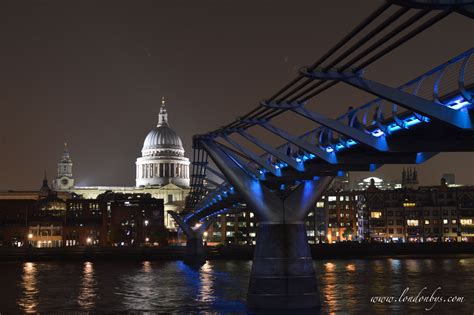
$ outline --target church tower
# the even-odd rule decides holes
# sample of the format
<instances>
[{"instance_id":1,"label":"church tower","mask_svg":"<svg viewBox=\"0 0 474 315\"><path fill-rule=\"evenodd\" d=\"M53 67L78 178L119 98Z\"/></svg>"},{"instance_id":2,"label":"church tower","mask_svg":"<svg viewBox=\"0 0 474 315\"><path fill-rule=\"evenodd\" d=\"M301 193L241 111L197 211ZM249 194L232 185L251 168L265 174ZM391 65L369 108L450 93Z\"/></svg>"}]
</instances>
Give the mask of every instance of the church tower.
<instances>
[{"instance_id":1,"label":"church tower","mask_svg":"<svg viewBox=\"0 0 474 315\"><path fill-rule=\"evenodd\" d=\"M58 191L62 191L71 189L74 185L74 181L72 173L72 168L73 164L67 147L67 143L64 143L64 148L61 159L58 164L57 172L57 176L53 183L54 190Z\"/></svg>"}]
</instances>

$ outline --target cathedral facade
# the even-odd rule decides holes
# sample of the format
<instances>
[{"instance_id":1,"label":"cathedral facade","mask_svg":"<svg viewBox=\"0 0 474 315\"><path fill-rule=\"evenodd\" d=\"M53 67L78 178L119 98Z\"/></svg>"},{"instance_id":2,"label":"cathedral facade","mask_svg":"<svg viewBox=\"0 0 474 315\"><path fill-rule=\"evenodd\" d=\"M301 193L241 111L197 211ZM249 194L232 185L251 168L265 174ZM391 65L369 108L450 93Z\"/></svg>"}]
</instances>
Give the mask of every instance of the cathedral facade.
<instances>
[{"instance_id":1,"label":"cathedral facade","mask_svg":"<svg viewBox=\"0 0 474 315\"><path fill-rule=\"evenodd\" d=\"M156 125L147 135L144 141L140 156L136 161L136 181L135 186L93 186L89 187L75 186L72 169L73 163L66 143L57 170L57 176L53 182L53 189L59 192L67 192L74 193L86 199L95 199L98 195L108 191L127 194L149 194L154 198L163 199L165 212L164 221L166 228L174 230L176 227L174 221L168 214L167 210L180 211L184 205L185 199L189 191L189 159L184 156L184 150L181 139L169 125L167 111L163 98Z\"/></svg>"}]
</instances>

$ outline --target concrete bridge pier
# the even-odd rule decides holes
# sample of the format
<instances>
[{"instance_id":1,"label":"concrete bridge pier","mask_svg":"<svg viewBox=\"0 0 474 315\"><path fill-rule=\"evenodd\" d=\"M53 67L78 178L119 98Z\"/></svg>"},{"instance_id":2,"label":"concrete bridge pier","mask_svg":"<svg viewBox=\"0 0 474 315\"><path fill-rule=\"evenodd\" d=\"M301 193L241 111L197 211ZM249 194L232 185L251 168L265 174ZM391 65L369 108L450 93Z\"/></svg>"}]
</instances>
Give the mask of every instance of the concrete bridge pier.
<instances>
[{"instance_id":1,"label":"concrete bridge pier","mask_svg":"<svg viewBox=\"0 0 474 315\"><path fill-rule=\"evenodd\" d=\"M200 264L205 262L207 252L203 244L203 235L209 226L214 222L215 218L211 218L201 224L197 227L190 227L176 212L172 211L168 211L168 212L178 224L185 234L187 238L186 246L185 259L184 258L185 263L194 264Z\"/></svg>"},{"instance_id":2,"label":"concrete bridge pier","mask_svg":"<svg viewBox=\"0 0 474 315\"><path fill-rule=\"evenodd\" d=\"M264 223L259 225L257 233L257 239L250 279L247 302L250 307L260 309L282 309L315 308L320 306L319 292L314 270L310 249L307 243L306 231L304 223L291 222L280 224Z\"/></svg>"},{"instance_id":3,"label":"concrete bridge pier","mask_svg":"<svg viewBox=\"0 0 474 315\"><path fill-rule=\"evenodd\" d=\"M308 244L304 219L332 181L332 177L323 177L318 179L301 181L291 192L285 192L283 197L276 191L272 191L257 179L251 176L226 152L211 141L202 141L202 145L222 172L238 193L246 202L248 206L256 215L258 222L257 238L249 284L247 305L256 309L307 309L320 307L319 293L310 249Z\"/></svg>"}]
</instances>

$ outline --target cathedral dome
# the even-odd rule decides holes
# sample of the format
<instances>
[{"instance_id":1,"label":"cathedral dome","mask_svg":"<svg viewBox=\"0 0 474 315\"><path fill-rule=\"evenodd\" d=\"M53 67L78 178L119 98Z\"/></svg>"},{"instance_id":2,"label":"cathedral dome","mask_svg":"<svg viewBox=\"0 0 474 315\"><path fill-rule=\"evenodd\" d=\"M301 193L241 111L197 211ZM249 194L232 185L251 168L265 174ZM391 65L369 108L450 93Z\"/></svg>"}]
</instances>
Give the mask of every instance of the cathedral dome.
<instances>
[{"instance_id":1,"label":"cathedral dome","mask_svg":"<svg viewBox=\"0 0 474 315\"><path fill-rule=\"evenodd\" d=\"M182 142L179 136L167 125L162 125L154 128L149 132L144 141L143 150L166 149L170 149L183 150Z\"/></svg>"},{"instance_id":2,"label":"cathedral dome","mask_svg":"<svg viewBox=\"0 0 474 315\"><path fill-rule=\"evenodd\" d=\"M163 98L158 118L158 124L147 135L143 144L142 152L142 156L136 159L136 187L151 186L162 186L171 183L181 187L189 187L189 159L184 156L184 149L180 138L173 129L171 129L168 123L168 116L165 105Z\"/></svg>"}]
</instances>

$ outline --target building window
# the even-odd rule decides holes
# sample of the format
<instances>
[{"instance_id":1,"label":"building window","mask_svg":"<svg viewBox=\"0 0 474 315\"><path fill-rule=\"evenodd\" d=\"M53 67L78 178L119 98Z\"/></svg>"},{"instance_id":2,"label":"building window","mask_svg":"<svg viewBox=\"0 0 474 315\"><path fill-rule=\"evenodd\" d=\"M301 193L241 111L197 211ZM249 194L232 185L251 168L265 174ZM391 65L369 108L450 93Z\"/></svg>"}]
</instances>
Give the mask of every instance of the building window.
<instances>
[{"instance_id":1,"label":"building window","mask_svg":"<svg viewBox=\"0 0 474 315\"><path fill-rule=\"evenodd\" d=\"M388 216L393 216L393 211L388 211Z\"/></svg>"},{"instance_id":2,"label":"building window","mask_svg":"<svg viewBox=\"0 0 474 315\"><path fill-rule=\"evenodd\" d=\"M448 220L447 219L443 219L443 224L448 224Z\"/></svg>"},{"instance_id":3,"label":"building window","mask_svg":"<svg viewBox=\"0 0 474 315\"><path fill-rule=\"evenodd\" d=\"M452 228L452 233L457 233L457 228Z\"/></svg>"},{"instance_id":4,"label":"building window","mask_svg":"<svg viewBox=\"0 0 474 315\"><path fill-rule=\"evenodd\" d=\"M335 196L329 196L328 199L328 201L336 201L337 199L337 197Z\"/></svg>"},{"instance_id":5,"label":"building window","mask_svg":"<svg viewBox=\"0 0 474 315\"><path fill-rule=\"evenodd\" d=\"M172 194L168 194L168 203L172 203L173 201L173 195Z\"/></svg>"},{"instance_id":6,"label":"building window","mask_svg":"<svg viewBox=\"0 0 474 315\"><path fill-rule=\"evenodd\" d=\"M378 211L372 211L371 214L371 218L376 219L382 218L382 212Z\"/></svg>"},{"instance_id":7,"label":"building window","mask_svg":"<svg viewBox=\"0 0 474 315\"><path fill-rule=\"evenodd\" d=\"M425 225L429 225L430 223L430 221L429 220L425 220Z\"/></svg>"},{"instance_id":8,"label":"building window","mask_svg":"<svg viewBox=\"0 0 474 315\"><path fill-rule=\"evenodd\" d=\"M407 208L408 207L416 207L416 203L408 202L404 202L403 205L403 207Z\"/></svg>"},{"instance_id":9,"label":"building window","mask_svg":"<svg viewBox=\"0 0 474 315\"><path fill-rule=\"evenodd\" d=\"M473 223L472 224L472 219L461 219L460 221L461 225L472 225Z\"/></svg>"},{"instance_id":10,"label":"building window","mask_svg":"<svg viewBox=\"0 0 474 315\"><path fill-rule=\"evenodd\" d=\"M419 225L419 221L417 220L407 220L407 225L410 226L417 226Z\"/></svg>"},{"instance_id":11,"label":"building window","mask_svg":"<svg viewBox=\"0 0 474 315\"><path fill-rule=\"evenodd\" d=\"M452 222L452 224L457 224L457 220L455 219L453 219Z\"/></svg>"},{"instance_id":12,"label":"building window","mask_svg":"<svg viewBox=\"0 0 474 315\"><path fill-rule=\"evenodd\" d=\"M317 202L316 207L319 208L324 208L324 202Z\"/></svg>"},{"instance_id":13,"label":"building window","mask_svg":"<svg viewBox=\"0 0 474 315\"><path fill-rule=\"evenodd\" d=\"M393 234L394 230L393 228L389 228L388 230L389 234Z\"/></svg>"}]
</instances>

